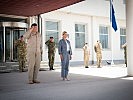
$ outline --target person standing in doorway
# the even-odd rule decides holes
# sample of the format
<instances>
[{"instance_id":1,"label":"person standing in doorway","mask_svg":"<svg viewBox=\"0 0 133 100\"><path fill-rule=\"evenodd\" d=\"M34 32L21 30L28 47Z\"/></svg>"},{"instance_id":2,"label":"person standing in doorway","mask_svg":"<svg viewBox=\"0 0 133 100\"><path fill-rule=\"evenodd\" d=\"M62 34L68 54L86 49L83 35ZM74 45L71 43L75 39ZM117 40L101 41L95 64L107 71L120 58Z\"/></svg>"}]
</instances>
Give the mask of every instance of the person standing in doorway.
<instances>
[{"instance_id":1,"label":"person standing in doorway","mask_svg":"<svg viewBox=\"0 0 133 100\"><path fill-rule=\"evenodd\" d=\"M99 40L97 40L97 42L94 47L95 53L96 51L97 64L97 68L101 68L101 64L102 56L102 46Z\"/></svg>"},{"instance_id":2,"label":"person standing in doorway","mask_svg":"<svg viewBox=\"0 0 133 100\"><path fill-rule=\"evenodd\" d=\"M59 41L58 51L60 56L61 62L61 78L62 76L63 80L65 80L69 81L68 77L69 67L69 60L73 59L72 58L71 56L72 54L71 45L69 40L67 39L68 35L66 31L65 30L62 34L63 38Z\"/></svg>"},{"instance_id":3,"label":"person standing in doorway","mask_svg":"<svg viewBox=\"0 0 133 100\"><path fill-rule=\"evenodd\" d=\"M54 38L52 37L50 37L50 39L44 43L48 46L48 52L49 66L49 70L54 70L53 65L54 65L55 51L55 45Z\"/></svg>"},{"instance_id":4,"label":"person standing in doorway","mask_svg":"<svg viewBox=\"0 0 133 100\"><path fill-rule=\"evenodd\" d=\"M30 26L32 27L23 35L26 40L27 38L27 56L28 66L28 70L29 84L37 83L41 83L37 80L37 76L39 71L41 59L42 48L41 39L41 35L38 31L38 27L36 23L34 23Z\"/></svg>"},{"instance_id":5,"label":"person standing in doorway","mask_svg":"<svg viewBox=\"0 0 133 100\"><path fill-rule=\"evenodd\" d=\"M83 46L84 56L84 64L85 68L89 68L88 65L89 65L89 61L90 51L88 44L89 43L85 43L84 48Z\"/></svg>"},{"instance_id":6,"label":"person standing in doorway","mask_svg":"<svg viewBox=\"0 0 133 100\"><path fill-rule=\"evenodd\" d=\"M20 72L24 72L24 68L26 67L26 44L23 38L23 34L19 39L15 41L15 45L17 48L18 59L19 65L19 70Z\"/></svg>"}]
</instances>

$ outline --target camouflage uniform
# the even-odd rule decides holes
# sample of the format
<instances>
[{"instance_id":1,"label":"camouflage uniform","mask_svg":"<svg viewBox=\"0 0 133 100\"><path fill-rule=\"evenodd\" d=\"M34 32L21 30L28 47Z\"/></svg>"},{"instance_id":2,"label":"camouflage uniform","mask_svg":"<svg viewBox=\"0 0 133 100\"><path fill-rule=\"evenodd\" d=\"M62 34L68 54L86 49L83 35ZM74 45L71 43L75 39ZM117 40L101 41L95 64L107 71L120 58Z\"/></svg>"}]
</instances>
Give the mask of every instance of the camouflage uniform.
<instances>
[{"instance_id":1,"label":"camouflage uniform","mask_svg":"<svg viewBox=\"0 0 133 100\"><path fill-rule=\"evenodd\" d=\"M95 53L96 51L97 64L98 68L100 68L102 57L102 48L101 43L98 43L98 41L94 47Z\"/></svg>"},{"instance_id":2,"label":"camouflage uniform","mask_svg":"<svg viewBox=\"0 0 133 100\"><path fill-rule=\"evenodd\" d=\"M18 39L15 43L15 44L17 47L18 56L19 68L20 71L24 71L24 69L26 66L26 45L25 41L19 40Z\"/></svg>"},{"instance_id":3,"label":"camouflage uniform","mask_svg":"<svg viewBox=\"0 0 133 100\"><path fill-rule=\"evenodd\" d=\"M127 45L126 42L123 46L122 44L122 48L124 49L124 55L126 67L127 67Z\"/></svg>"},{"instance_id":4,"label":"camouflage uniform","mask_svg":"<svg viewBox=\"0 0 133 100\"><path fill-rule=\"evenodd\" d=\"M52 42L49 40L44 43L48 46L48 52L49 66L50 70L53 70L54 61L55 55L55 42L54 41Z\"/></svg>"}]
</instances>

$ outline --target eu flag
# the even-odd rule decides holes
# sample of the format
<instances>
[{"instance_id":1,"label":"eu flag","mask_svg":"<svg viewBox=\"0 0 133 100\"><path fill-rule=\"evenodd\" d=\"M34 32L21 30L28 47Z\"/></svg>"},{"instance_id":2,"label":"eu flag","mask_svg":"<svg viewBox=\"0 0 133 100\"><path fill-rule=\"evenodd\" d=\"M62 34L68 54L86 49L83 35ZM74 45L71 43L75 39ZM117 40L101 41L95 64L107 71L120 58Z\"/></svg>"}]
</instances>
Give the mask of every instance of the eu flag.
<instances>
[{"instance_id":1,"label":"eu flag","mask_svg":"<svg viewBox=\"0 0 133 100\"><path fill-rule=\"evenodd\" d=\"M112 2L110 2L110 14L112 25L112 26L115 31L117 31L117 25L115 17L115 13L114 8ZM110 1L111 1L112 0L110 0Z\"/></svg>"}]
</instances>

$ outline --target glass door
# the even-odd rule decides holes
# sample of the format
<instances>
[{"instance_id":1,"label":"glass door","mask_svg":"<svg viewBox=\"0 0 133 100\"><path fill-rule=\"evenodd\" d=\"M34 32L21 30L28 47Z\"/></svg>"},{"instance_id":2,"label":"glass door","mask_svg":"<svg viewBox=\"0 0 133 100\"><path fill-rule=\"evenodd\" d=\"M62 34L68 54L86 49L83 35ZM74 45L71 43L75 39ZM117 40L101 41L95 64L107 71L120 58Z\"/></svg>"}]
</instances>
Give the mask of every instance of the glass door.
<instances>
[{"instance_id":1,"label":"glass door","mask_svg":"<svg viewBox=\"0 0 133 100\"><path fill-rule=\"evenodd\" d=\"M23 35L25 33L25 29L14 28L10 28L6 27L5 30L5 42L6 40L5 45L5 57L6 61L17 61L18 57L17 52L17 47L15 45L15 41L19 39L21 35Z\"/></svg>"},{"instance_id":2,"label":"glass door","mask_svg":"<svg viewBox=\"0 0 133 100\"><path fill-rule=\"evenodd\" d=\"M12 59L12 53L11 55L12 49L12 41L11 34L12 36L11 31L11 29L9 28L5 28L5 60L7 61L11 61Z\"/></svg>"},{"instance_id":3,"label":"glass door","mask_svg":"<svg viewBox=\"0 0 133 100\"><path fill-rule=\"evenodd\" d=\"M27 24L26 23L16 22L3 22L1 23L0 21L0 62L4 62L17 61L18 58L16 57L18 57L17 52L17 47L15 47L15 42L18 38L19 40L19 37L25 33L27 28Z\"/></svg>"},{"instance_id":4,"label":"glass door","mask_svg":"<svg viewBox=\"0 0 133 100\"><path fill-rule=\"evenodd\" d=\"M4 54L4 38L3 31L3 27L0 27L0 62L3 62Z\"/></svg>"},{"instance_id":5,"label":"glass door","mask_svg":"<svg viewBox=\"0 0 133 100\"><path fill-rule=\"evenodd\" d=\"M25 33L25 29L19 29L15 28L17 29L13 29L13 61L17 61L18 57L17 52L17 47L14 45L16 40L18 40L22 34L23 35Z\"/></svg>"}]
</instances>

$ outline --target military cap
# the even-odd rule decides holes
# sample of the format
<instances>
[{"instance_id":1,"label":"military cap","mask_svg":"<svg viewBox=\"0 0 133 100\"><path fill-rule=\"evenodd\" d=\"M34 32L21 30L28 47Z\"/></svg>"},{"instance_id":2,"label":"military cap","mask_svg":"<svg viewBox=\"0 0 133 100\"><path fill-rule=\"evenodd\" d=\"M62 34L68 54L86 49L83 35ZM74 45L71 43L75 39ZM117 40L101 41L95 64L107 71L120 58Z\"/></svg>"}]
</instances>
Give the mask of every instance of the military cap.
<instances>
[{"instance_id":1,"label":"military cap","mask_svg":"<svg viewBox=\"0 0 133 100\"><path fill-rule=\"evenodd\" d=\"M22 38L23 38L23 35L19 36Z\"/></svg>"},{"instance_id":2,"label":"military cap","mask_svg":"<svg viewBox=\"0 0 133 100\"><path fill-rule=\"evenodd\" d=\"M30 26L32 27L33 26L38 26L36 25L38 24L34 23Z\"/></svg>"},{"instance_id":3,"label":"military cap","mask_svg":"<svg viewBox=\"0 0 133 100\"><path fill-rule=\"evenodd\" d=\"M50 39L53 39L53 37L50 37Z\"/></svg>"}]
</instances>

